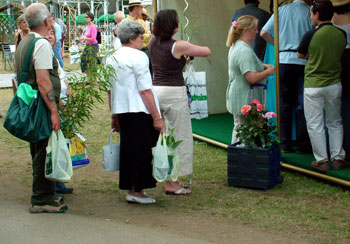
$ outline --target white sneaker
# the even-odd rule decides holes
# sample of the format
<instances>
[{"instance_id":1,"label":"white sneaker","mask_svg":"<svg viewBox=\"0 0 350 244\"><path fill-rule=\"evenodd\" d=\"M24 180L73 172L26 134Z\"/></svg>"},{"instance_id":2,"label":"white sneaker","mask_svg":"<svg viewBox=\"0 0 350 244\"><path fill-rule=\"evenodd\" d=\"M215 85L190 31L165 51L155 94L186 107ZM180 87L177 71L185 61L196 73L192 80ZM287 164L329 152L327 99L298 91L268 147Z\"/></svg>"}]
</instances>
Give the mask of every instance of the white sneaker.
<instances>
[{"instance_id":1,"label":"white sneaker","mask_svg":"<svg viewBox=\"0 0 350 244\"><path fill-rule=\"evenodd\" d=\"M156 200L152 198L148 197L147 198L143 198L131 195L132 194L127 194L126 197L127 202L130 203L148 204L156 203Z\"/></svg>"}]
</instances>

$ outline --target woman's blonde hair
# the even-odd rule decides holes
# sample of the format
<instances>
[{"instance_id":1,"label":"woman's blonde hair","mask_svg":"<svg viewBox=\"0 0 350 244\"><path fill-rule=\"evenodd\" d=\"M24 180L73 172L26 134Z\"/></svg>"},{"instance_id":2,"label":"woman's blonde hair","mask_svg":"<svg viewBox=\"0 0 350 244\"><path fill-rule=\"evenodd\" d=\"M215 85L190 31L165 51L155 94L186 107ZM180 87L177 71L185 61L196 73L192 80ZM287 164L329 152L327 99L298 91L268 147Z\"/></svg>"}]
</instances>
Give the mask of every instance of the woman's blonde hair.
<instances>
[{"instance_id":1,"label":"woman's blonde hair","mask_svg":"<svg viewBox=\"0 0 350 244\"><path fill-rule=\"evenodd\" d=\"M233 22L230 29L227 40L226 45L227 47L231 47L235 42L237 40L241 37L242 34L244 29L251 29L256 28L258 23L258 19L253 16L248 15L244 15L239 18L236 23Z\"/></svg>"},{"instance_id":2,"label":"woman's blonde hair","mask_svg":"<svg viewBox=\"0 0 350 244\"><path fill-rule=\"evenodd\" d=\"M123 12L121 11L117 11L114 15L115 19L115 22L119 23L120 22L124 19L125 19L125 16Z\"/></svg>"}]
</instances>

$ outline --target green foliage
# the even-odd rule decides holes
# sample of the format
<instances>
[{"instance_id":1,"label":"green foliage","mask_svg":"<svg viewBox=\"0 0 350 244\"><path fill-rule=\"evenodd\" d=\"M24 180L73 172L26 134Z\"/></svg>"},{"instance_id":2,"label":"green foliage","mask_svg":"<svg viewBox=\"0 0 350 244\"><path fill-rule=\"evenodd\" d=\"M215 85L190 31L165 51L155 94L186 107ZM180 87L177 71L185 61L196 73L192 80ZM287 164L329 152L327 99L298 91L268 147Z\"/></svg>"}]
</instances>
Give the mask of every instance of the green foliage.
<instances>
[{"instance_id":1,"label":"green foliage","mask_svg":"<svg viewBox=\"0 0 350 244\"><path fill-rule=\"evenodd\" d=\"M67 78L71 92L64 101L65 104L59 107L60 114L62 121L61 129L66 138L70 138L74 136L74 131L79 131L92 117L92 110L96 107L96 103L103 103L104 101L101 94L107 92L110 85L109 80L112 76L116 78L116 73L114 69L111 65L99 64L96 63L96 56L89 56L90 60L90 64L87 66L86 74L79 74L75 71L72 71L73 75Z\"/></svg>"},{"instance_id":2,"label":"green foliage","mask_svg":"<svg viewBox=\"0 0 350 244\"><path fill-rule=\"evenodd\" d=\"M245 105L242 107L242 111L244 122L243 124L238 126L237 131L237 138L239 138L240 142L248 146L255 147L269 148L274 144L278 144L277 136L276 123L273 118L276 117L276 113L269 112L265 109L263 107L259 100L255 100L249 105Z\"/></svg>"},{"instance_id":3,"label":"green foliage","mask_svg":"<svg viewBox=\"0 0 350 244\"><path fill-rule=\"evenodd\" d=\"M181 144L182 140L179 141L175 141L175 138L173 136L175 129L176 128L172 128L169 135L165 134L165 138L166 144L169 148L174 149L175 149ZM162 146L163 145L163 141L161 141Z\"/></svg>"}]
</instances>

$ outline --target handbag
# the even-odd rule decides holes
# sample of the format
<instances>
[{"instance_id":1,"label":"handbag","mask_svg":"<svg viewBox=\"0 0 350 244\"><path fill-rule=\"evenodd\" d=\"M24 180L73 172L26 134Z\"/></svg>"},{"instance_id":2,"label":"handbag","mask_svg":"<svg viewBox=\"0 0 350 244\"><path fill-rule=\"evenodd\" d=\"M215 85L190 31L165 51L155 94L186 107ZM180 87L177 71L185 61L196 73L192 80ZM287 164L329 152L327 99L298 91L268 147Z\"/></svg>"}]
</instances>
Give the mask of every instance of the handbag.
<instances>
[{"instance_id":1,"label":"handbag","mask_svg":"<svg viewBox=\"0 0 350 244\"><path fill-rule=\"evenodd\" d=\"M13 98L7 113L4 123L4 128L13 135L18 138L31 143L34 143L49 137L52 131L52 127L50 113L38 90L34 90L31 85L27 84L26 81L29 70L30 59L31 59L35 43L42 38L35 38L31 43L25 58L24 64L22 68L18 88Z\"/></svg>"},{"instance_id":2,"label":"handbag","mask_svg":"<svg viewBox=\"0 0 350 244\"><path fill-rule=\"evenodd\" d=\"M48 146L46 148L47 153L45 163L45 178L53 181L66 182L70 180L73 174L73 170L71 157L68 149L67 142L61 130L56 131L52 131L51 135L48 142Z\"/></svg>"},{"instance_id":3,"label":"handbag","mask_svg":"<svg viewBox=\"0 0 350 244\"><path fill-rule=\"evenodd\" d=\"M114 144L112 144L113 129L112 129L110 134L109 141L107 145L103 146L102 151L102 163L105 171L107 172L118 171L120 168L120 143Z\"/></svg>"}]
</instances>

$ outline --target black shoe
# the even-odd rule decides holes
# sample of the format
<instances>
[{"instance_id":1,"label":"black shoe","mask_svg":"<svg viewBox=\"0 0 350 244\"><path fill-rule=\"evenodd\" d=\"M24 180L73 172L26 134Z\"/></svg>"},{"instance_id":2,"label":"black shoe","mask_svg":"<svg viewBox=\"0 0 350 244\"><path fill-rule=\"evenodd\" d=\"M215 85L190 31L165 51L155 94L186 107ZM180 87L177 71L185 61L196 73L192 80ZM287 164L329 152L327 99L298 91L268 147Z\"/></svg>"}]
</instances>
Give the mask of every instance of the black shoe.
<instances>
[{"instance_id":1,"label":"black shoe","mask_svg":"<svg viewBox=\"0 0 350 244\"><path fill-rule=\"evenodd\" d=\"M296 153L301 154L308 154L312 153L312 148L310 147L298 147L296 151Z\"/></svg>"},{"instance_id":2,"label":"black shoe","mask_svg":"<svg viewBox=\"0 0 350 244\"><path fill-rule=\"evenodd\" d=\"M283 146L282 144L281 151L283 153L289 153L293 152L293 151L291 146Z\"/></svg>"},{"instance_id":3,"label":"black shoe","mask_svg":"<svg viewBox=\"0 0 350 244\"><path fill-rule=\"evenodd\" d=\"M66 188L61 188L56 190L56 193L65 194L72 194L74 190L75 189L68 187L64 187Z\"/></svg>"}]
</instances>

